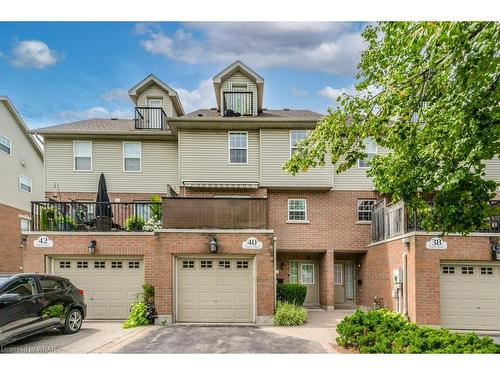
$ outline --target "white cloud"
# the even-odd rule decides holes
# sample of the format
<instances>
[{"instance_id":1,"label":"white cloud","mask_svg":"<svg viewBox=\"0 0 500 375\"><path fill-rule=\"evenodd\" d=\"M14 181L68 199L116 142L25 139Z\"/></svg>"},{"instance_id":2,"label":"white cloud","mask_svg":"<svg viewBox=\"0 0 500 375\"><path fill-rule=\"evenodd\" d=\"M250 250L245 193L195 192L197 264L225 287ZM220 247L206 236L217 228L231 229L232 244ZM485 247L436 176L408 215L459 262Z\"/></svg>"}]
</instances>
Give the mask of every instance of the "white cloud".
<instances>
[{"instance_id":1,"label":"white cloud","mask_svg":"<svg viewBox=\"0 0 500 375\"><path fill-rule=\"evenodd\" d=\"M107 102L123 102L128 103L130 102L130 98L128 92L128 90L123 88L118 88L107 91L101 95L100 96L100 100L101 99Z\"/></svg>"},{"instance_id":2,"label":"white cloud","mask_svg":"<svg viewBox=\"0 0 500 375\"><path fill-rule=\"evenodd\" d=\"M308 96L309 94L309 92L305 90L303 90L296 88L292 88L292 94L295 96Z\"/></svg>"},{"instance_id":3,"label":"white cloud","mask_svg":"<svg viewBox=\"0 0 500 375\"><path fill-rule=\"evenodd\" d=\"M215 107L216 103L215 102L213 83L211 79L207 79L199 82L198 87L192 91L182 88L175 88L179 96L183 106L184 110L188 113L198 109L205 108L210 108Z\"/></svg>"},{"instance_id":4,"label":"white cloud","mask_svg":"<svg viewBox=\"0 0 500 375\"><path fill-rule=\"evenodd\" d=\"M12 51L12 57L10 62L13 66L21 68L30 68L43 69L49 66L55 65L55 64L63 59L62 55L54 50L50 49L46 43L38 40L25 40L16 43Z\"/></svg>"},{"instance_id":5,"label":"white cloud","mask_svg":"<svg viewBox=\"0 0 500 375\"><path fill-rule=\"evenodd\" d=\"M317 94L326 98L337 104L337 98L345 94L352 96L356 95L358 93L354 85L349 86L345 87L339 89L328 86L318 91ZM370 95L374 95L380 92L380 89L373 86L369 86L368 89L361 91L361 95L365 96Z\"/></svg>"},{"instance_id":6,"label":"white cloud","mask_svg":"<svg viewBox=\"0 0 500 375\"><path fill-rule=\"evenodd\" d=\"M94 119L98 118L103 119L115 118L126 119L131 119L133 116L131 110L121 109L111 111L105 108L96 106L98 107L92 107L88 109L80 111L69 111L61 112L55 115L55 120L60 121L67 122L71 122L89 119Z\"/></svg>"},{"instance_id":7,"label":"white cloud","mask_svg":"<svg viewBox=\"0 0 500 375\"><path fill-rule=\"evenodd\" d=\"M213 22L209 23L187 23L169 36L160 30L152 30L140 26L144 36L140 43L147 52L158 55L162 55L177 61L192 64L209 62L227 64L239 59L254 67L288 67L324 71L336 74L351 74L355 71L364 43L357 27L351 23L329 22L233 22L227 23Z\"/></svg>"}]
</instances>

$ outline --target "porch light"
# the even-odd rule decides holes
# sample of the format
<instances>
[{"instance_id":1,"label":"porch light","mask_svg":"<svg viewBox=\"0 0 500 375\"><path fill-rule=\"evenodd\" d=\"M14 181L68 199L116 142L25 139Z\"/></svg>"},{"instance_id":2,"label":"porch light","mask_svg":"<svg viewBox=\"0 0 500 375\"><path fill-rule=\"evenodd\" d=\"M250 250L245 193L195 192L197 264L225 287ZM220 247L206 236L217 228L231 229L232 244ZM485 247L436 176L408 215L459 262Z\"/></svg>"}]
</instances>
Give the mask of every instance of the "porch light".
<instances>
[{"instance_id":1,"label":"porch light","mask_svg":"<svg viewBox=\"0 0 500 375\"><path fill-rule=\"evenodd\" d=\"M209 243L209 249L211 253L213 253L217 252L218 248L218 244L214 236Z\"/></svg>"},{"instance_id":2,"label":"porch light","mask_svg":"<svg viewBox=\"0 0 500 375\"><path fill-rule=\"evenodd\" d=\"M90 240L87 246L88 250L89 253L92 254L95 252L96 246L96 240Z\"/></svg>"}]
</instances>

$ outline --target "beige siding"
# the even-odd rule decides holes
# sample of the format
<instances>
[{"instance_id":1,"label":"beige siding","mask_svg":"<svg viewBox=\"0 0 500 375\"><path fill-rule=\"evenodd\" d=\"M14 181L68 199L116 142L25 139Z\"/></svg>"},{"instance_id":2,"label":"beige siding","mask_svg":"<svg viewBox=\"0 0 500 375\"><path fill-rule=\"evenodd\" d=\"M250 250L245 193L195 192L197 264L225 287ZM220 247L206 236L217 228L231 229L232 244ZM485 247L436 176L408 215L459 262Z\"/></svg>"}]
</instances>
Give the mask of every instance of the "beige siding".
<instances>
[{"instance_id":1,"label":"beige siding","mask_svg":"<svg viewBox=\"0 0 500 375\"><path fill-rule=\"evenodd\" d=\"M172 101L167 92L163 90L163 89L156 85L153 85L139 94L138 99L138 106L148 106L148 99L162 99L163 103L162 107L168 117L177 116L177 112L174 108Z\"/></svg>"},{"instance_id":2,"label":"beige siding","mask_svg":"<svg viewBox=\"0 0 500 375\"><path fill-rule=\"evenodd\" d=\"M43 163L41 158L36 152L23 131L3 101L0 101L0 134L11 140L11 156L1 151L0 152L0 170L1 174L0 191L0 203L11 207L30 212L31 200L41 200L44 198L43 179ZM19 175L23 175L32 179L32 192L28 193L21 191L19 187Z\"/></svg>"},{"instance_id":3,"label":"beige siding","mask_svg":"<svg viewBox=\"0 0 500 375\"><path fill-rule=\"evenodd\" d=\"M493 180L498 183L500 184L500 159L498 158L494 158L496 159L485 161L486 167L486 171L485 178Z\"/></svg>"},{"instance_id":4,"label":"beige siding","mask_svg":"<svg viewBox=\"0 0 500 375\"><path fill-rule=\"evenodd\" d=\"M281 129L277 130L271 129L261 129L261 135L262 175L262 186L276 187L280 186L287 187L328 187L332 186L332 167L328 165L322 168L312 168L306 173L300 173L295 176L291 176L282 169L283 164L290 158L290 130L286 129Z\"/></svg>"},{"instance_id":5,"label":"beige siding","mask_svg":"<svg viewBox=\"0 0 500 375\"><path fill-rule=\"evenodd\" d=\"M259 165L260 161L259 150L259 135L258 131L248 131L248 164L229 164L228 131L179 131L181 181L203 181L236 182L259 182Z\"/></svg>"},{"instance_id":6,"label":"beige siding","mask_svg":"<svg viewBox=\"0 0 500 375\"><path fill-rule=\"evenodd\" d=\"M229 77L221 83L221 91L220 96L221 104L222 106L224 101L222 92L227 91L232 91L231 84L248 84L248 91L251 91L253 94L253 116L257 116L257 87L255 83L242 73L238 72Z\"/></svg>"},{"instance_id":7,"label":"beige siding","mask_svg":"<svg viewBox=\"0 0 500 375\"><path fill-rule=\"evenodd\" d=\"M60 191L73 192L96 192L98 181L101 172L105 173L108 191L113 192L151 192L164 193L167 189L165 185L169 184L177 190L178 184L178 164L177 143L173 141L142 141L142 171L135 173L123 171L123 153L121 140L93 140L92 144L93 161L92 159L93 168L92 172L77 172L73 170L73 140L67 139L47 139L45 145L46 161L45 166L46 182L45 186L47 191L53 191L54 182L58 184Z\"/></svg>"}]
</instances>

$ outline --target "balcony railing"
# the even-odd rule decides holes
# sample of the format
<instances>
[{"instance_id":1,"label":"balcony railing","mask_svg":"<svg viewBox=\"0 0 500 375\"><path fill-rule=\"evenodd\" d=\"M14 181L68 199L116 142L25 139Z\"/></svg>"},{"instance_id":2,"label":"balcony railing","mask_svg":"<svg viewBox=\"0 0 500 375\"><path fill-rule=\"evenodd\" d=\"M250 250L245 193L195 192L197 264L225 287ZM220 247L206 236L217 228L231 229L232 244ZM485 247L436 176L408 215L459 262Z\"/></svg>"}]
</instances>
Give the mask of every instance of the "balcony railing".
<instances>
[{"instance_id":1,"label":"balcony railing","mask_svg":"<svg viewBox=\"0 0 500 375\"><path fill-rule=\"evenodd\" d=\"M36 231L139 231L144 230L144 224L150 219L156 215L161 215L161 206L150 201L138 202L107 202L103 203L89 202L78 202L36 201L32 203L32 217L31 230Z\"/></svg>"},{"instance_id":2,"label":"balcony railing","mask_svg":"<svg viewBox=\"0 0 500 375\"><path fill-rule=\"evenodd\" d=\"M424 231L421 226L420 219L417 215L411 215L402 202L394 203L388 203L385 199L376 203L373 208L371 225L372 233L372 241L375 242L391 238L406 233L416 231ZM487 219L484 227L475 230L475 232L490 233L500 233L500 216L492 216ZM500 206L500 200L492 200L489 205L496 206Z\"/></svg>"},{"instance_id":3,"label":"balcony railing","mask_svg":"<svg viewBox=\"0 0 500 375\"><path fill-rule=\"evenodd\" d=\"M162 108L152 107L135 107L135 129L140 130L168 130L167 120L167 116Z\"/></svg>"},{"instance_id":4,"label":"balcony railing","mask_svg":"<svg viewBox=\"0 0 500 375\"><path fill-rule=\"evenodd\" d=\"M213 229L264 229L268 228L268 202L266 198L215 198L165 197L163 200L163 228L175 228L198 229L208 228Z\"/></svg>"},{"instance_id":5,"label":"balcony railing","mask_svg":"<svg viewBox=\"0 0 500 375\"><path fill-rule=\"evenodd\" d=\"M253 92L247 92L227 91L223 93L223 110L224 116L253 116Z\"/></svg>"}]
</instances>

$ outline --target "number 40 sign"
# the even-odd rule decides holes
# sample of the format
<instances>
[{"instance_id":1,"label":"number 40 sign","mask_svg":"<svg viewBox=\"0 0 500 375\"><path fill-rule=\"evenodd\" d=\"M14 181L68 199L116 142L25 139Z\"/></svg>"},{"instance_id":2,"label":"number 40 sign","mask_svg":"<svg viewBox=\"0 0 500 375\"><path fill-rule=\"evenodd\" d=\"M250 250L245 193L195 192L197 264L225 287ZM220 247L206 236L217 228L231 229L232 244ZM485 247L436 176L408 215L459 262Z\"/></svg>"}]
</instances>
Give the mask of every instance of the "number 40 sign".
<instances>
[{"instance_id":1,"label":"number 40 sign","mask_svg":"<svg viewBox=\"0 0 500 375\"><path fill-rule=\"evenodd\" d=\"M245 249L262 249L263 245L262 242L257 239L253 237L251 237L242 243L242 248Z\"/></svg>"}]
</instances>

